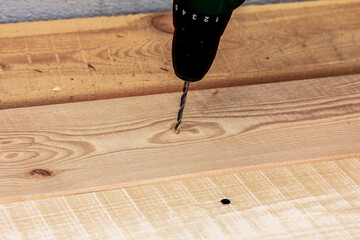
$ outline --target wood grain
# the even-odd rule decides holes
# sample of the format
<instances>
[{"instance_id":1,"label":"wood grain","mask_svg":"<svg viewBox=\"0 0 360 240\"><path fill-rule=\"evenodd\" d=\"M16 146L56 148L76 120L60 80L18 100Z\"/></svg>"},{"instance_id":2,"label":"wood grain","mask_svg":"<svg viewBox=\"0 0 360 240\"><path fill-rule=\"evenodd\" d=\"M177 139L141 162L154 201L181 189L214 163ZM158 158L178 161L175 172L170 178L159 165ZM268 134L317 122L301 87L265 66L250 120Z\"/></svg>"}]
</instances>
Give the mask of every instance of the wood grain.
<instances>
[{"instance_id":1,"label":"wood grain","mask_svg":"<svg viewBox=\"0 0 360 240\"><path fill-rule=\"evenodd\" d=\"M360 235L360 159L346 159L346 160L304 164L277 168L235 173L231 174L155 184L137 187L62 197L58 197L7 204L0 204L0 239L36 239L40 240L59 239L209 239L259 240L290 239L296 240L311 239L341 240L348 239L358 239ZM225 197L232 202L226 206L219 202Z\"/></svg>"},{"instance_id":2,"label":"wood grain","mask_svg":"<svg viewBox=\"0 0 360 240\"><path fill-rule=\"evenodd\" d=\"M360 75L247 86L196 91L189 92L181 134L177 135L173 132L180 94L175 93L66 104L4 110L0 112L0 202L5 202L117 188L167 180L231 172L241 169L252 169L264 166L268 167L306 161L336 159L347 157L358 156L360 152Z\"/></svg>"},{"instance_id":3,"label":"wood grain","mask_svg":"<svg viewBox=\"0 0 360 240\"><path fill-rule=\"evenodd\" d=\"M134 96L181 91L182 82L174 76L171 63L171 54L172 28L171 13L155 13L114 17L109 17L0 25L0 109L6 108L109 98ZM223 37L216 60L206 79L192 86L192 89L205 89L259 83L283 81L360 73L360 19L358 15L360 8L360 2L356 0L326 0L314 2L242 7L236 11Z\"/></svg>"}]
</instances>

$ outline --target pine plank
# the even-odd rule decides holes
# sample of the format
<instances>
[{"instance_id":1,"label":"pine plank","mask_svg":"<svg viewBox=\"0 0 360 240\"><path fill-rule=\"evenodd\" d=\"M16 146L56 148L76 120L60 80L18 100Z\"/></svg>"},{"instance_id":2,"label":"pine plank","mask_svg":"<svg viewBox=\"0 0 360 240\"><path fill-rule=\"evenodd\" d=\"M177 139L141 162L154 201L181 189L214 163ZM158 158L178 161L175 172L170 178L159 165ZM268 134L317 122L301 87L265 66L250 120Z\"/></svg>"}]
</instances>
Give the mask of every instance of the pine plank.
<instances>
[{"instance_id":1,"label":"pine plank","mask_svg":"<svg viewBox=\"0 0 360 240\"><path fill-rule=\"evenodd\" d=\"M181 135L176 135L173 131L180 97L178 93L174 93L75 103L3 110L0 114L0 202L5 202L119 188L168 180L216 174L235 171L310 161L336 159L358 156L360 152L360 74L338 77L195 91L189 93Z\"/></svg>"},{"instance_id":2,"label":"pine plank","mask_svg":"<svg viewBox=\"0 0 360 240\"><path fill-rule=\"evenodd\" d=\"M172 26L171 13L154 13L114 17L108 17L11 24L0 24L0 109L15 107L39 105L109 98L134 96L181 91L182 82L174 76L171 64L171 56ZM241 7L236 11L223 37L217 58L206 79L192 86L193 89L205 89L258 83L284 81L360 73L360 2L356 0L327 0L313 2Z\"/></svg>"},{"instance_id":3,"label":"pine plank","mask_svg":"<svg viewBox=\"0 0 360 240\"><path fill-rule=\"evenodd\" d=\"M254 240L271 239L320 239L333 240L356 239L360 236L360 159L356 158L336 161L313 163L213 176L107 191L5 204L0 204L0 239L9 239L128 239L249 239ZM219 202L225 197L232 202L226 206Z\"/></svg>"}]
</instances>

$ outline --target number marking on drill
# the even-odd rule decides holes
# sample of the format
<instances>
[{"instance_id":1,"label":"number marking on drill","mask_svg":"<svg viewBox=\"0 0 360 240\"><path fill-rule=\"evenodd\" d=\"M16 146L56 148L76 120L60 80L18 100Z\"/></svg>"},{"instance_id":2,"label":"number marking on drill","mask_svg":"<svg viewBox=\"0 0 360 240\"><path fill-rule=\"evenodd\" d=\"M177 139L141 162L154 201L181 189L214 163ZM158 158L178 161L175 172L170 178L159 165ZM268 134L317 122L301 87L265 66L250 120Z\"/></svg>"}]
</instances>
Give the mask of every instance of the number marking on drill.
<instances>
[{"instance_id":1,"label":"number marking on drill","mask_svg":"<svg viewBox=\"0 0 360 240\"><path fill-rule=\"evenodd\" d=\"M175 11L178 11L178 5L176 3L175 7Z\"/></svg>"},{"instance_id":2,"label":"number marking on drill","mask_svg":"<svg viewBox=\"0 0 360 240\"><path fill-rule=\"evenodd\" d=\"M216 20L217 23L219 21L219 17L217 17Z\"/></svg>"},{"instance_id":3,"label":"number marking on drill","mask_svg":"<svg viewBox=\"0 0 360 240\"><path fill-rule=\"evenodd\" d=\"M186 13L186 11L184 10L182 10L182 15L185 15Z\"/></svg>"},{"instance_id":4,"label":"number marking on drill","mask_svg":"<svg viewBox=\"0 0 360 240\"><path fill-rule=\"evenodd\" d=\"M197 19L197 15L195 14L193 14L192 17L193 20L196 20Z\"/></svg>"},{"instance_id":5,"label":"number marking on drill","mask_svg":"<svg viewBox=\"0 0 360 240\"><path fill-rule=\"evenodd\" d=\"M209 17L207 16L205 16L204 21L204 22L208 22L209 21Z\"/></svg>"}]
</instances>

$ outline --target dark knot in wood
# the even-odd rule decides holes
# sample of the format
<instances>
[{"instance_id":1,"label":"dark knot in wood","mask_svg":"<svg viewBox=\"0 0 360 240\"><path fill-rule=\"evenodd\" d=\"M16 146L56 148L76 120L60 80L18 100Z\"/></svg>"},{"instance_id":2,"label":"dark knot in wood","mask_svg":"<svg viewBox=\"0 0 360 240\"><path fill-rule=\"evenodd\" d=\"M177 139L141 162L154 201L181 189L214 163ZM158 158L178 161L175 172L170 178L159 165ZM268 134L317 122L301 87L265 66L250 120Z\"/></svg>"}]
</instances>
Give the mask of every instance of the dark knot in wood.
<instances>
[{"instance_id":1,"label":"dark knot in wood","mask_svg":"<svg viewBox=\"0 0 360 240\"><path fill-rule=\"evenodd\" d=\"M52 172L47 170L41 169L35 169L31 171L30 174L31 176L38 175L47 177L52 176Z\"/></svg>"},{"instance_id":2,"label":"dark knot in wood","mask_svg":"<svg viewBox=\"0 0 360 240\"><path fill-rule=\"evenodd\" d=\"M159 15L153 17L151 22L154 27L158 30L165 33L173 34L174 30L174 28L172 24L172 15L168 13L163 14Z\"/></svg>"}]
</instances>

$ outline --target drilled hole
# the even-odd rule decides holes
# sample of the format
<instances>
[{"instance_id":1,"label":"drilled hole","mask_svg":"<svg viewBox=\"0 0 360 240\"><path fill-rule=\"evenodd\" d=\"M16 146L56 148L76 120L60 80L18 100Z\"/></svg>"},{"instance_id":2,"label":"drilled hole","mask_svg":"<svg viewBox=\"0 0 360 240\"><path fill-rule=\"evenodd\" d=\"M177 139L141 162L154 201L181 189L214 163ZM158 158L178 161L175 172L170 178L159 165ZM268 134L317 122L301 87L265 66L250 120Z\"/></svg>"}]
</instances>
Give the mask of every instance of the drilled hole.
<instances>
[{"instance_id":1,"label":"drilled hole","mask_svg":"<svg viewBox=\"0 0 360 240\"><path fill-rule=\"evenodd\" d=\"M223 205L227 205L231 203L231 201L230 200L225 198L226 199L222 199L221 202Z\"/></svg>"}]
</instances>

